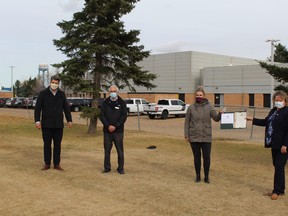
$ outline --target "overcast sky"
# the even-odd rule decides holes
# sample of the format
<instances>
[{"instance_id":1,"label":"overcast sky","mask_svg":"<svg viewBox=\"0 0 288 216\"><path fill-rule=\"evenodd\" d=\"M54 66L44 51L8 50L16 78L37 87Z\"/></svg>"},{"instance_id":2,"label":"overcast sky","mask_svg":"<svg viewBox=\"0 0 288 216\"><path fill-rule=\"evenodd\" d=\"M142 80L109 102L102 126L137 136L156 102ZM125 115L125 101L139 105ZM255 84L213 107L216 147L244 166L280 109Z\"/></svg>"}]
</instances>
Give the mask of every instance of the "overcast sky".
<instances>
[{"instance_id":1,"label":"overcast sky","mask_svg":"<svg viewBox=\"0 0 288 216\"><path fill-rule=\"evenodd\" d=\"M288 0L200 0L141 0L130 14L123 18L127 29L137 29L141 30L140 39L146 50L150 50L154 53L162 53L184 51L197 51L257 59L264 60L271 55L271 44L265 41L269 39L279 39L284 46L288 46L287 10ZM13 84L17 79L23 81L38 75L38 65L44 63L49 65L63 61L66 57L57 50L52 41L61 37L61 30L56 24L63 20L71 20L74 13L83 9L84 0L0 0L1 4L0 13L0 24L1 28L0 39L0 86L11 87L11 66L15 66L13 70Z\"/></svg>"}]
</instances>

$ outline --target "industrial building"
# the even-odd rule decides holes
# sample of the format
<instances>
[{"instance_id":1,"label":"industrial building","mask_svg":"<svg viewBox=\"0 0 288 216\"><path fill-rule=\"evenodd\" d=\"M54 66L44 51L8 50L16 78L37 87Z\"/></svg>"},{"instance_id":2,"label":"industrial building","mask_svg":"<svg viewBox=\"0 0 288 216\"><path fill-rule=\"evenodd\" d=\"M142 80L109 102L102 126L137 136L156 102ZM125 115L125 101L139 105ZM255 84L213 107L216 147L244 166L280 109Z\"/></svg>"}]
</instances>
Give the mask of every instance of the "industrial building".
<instances>
[{"instance_id":1,"label":"industrial building","mask_svg":"<svg viewBox=\"0 0 288 216\"><path fill-rule=\"evenodd\" d=\"M271 107L271 101L274 90L273 90L279 83L275 81L273 77L258 65L241 65L239 66L211 67L201 69L201 85L203 85L206 91L207 96L215 105L219 105L223 104L228 105L240 105L252 107Z\"/></svg>"},{"instance_id":2,"label":"industrial building","mask_svg":"<svg viewBox=\"0 0 288 216\"><path fill-rule=\"evenodd\" d=\"M151 102L155 102L160 98L179 98L188 103L193 103L195 91L199 85L204 86L207 98L214 104L231 104L270 107L272 89L276 83L266 71L260 67L258 61L253 59L222 55L192 51L182 52L152 55L138 64L144 68L142 69L158 75L158 77L154 82L157 86L155 89L148 89L134 86L138 94L127 92L127 97L142 97Z\"/></svg>"}]
</instances>

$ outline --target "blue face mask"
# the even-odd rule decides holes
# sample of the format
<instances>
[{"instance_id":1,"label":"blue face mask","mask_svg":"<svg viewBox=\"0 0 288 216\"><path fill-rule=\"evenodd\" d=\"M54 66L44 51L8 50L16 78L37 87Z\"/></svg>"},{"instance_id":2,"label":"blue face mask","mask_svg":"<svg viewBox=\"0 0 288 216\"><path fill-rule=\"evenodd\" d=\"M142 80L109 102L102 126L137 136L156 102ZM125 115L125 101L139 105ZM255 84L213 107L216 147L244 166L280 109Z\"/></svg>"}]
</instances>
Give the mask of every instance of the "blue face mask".
<instances>
[{"instance_id":1,"label":"blue face mask","mask_svg":"<svg viewBox=\"0 0 288 216\"><path fill-rule=\"evenodd\" d=\"M116 98L117 97L117 93L115 92L111 92L110 95L111 98Z\"/></svg>"}]
</instances>

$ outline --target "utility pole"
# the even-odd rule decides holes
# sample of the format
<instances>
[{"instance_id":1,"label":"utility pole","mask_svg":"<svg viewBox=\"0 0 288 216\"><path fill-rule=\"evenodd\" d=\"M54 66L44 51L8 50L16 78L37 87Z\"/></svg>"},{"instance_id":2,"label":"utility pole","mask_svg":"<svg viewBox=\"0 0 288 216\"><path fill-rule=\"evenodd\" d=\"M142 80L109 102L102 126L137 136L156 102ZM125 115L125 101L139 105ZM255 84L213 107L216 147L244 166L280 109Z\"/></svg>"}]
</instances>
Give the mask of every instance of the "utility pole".
<instances>
[{"instance_id":1,"label":"utility pole","mask_svg":"<svg viewBox=\"0 0 288 216\"><path fill-rule=\"evenodd\" d=\"M275 43L281 40L275 39L269 39L267 40L266 41L266 42L270 42L271 44L271 63L274 63L274 57ZM273 101L274 85L274 79L272 75L271 76L271 103L270 107L273 108L274 104L273 106Z\"/></svg>"},{"instance_id":2,"label":"utility pole","mask_svg":"<svg viewBox=\"0 0 288 216\"><path fill-rule=\"evenodd\" d=\"M10 66L11 70L11 87L12 95L14 98L14 94L13 85L14 85L13 82L13 68L14 70L15 66Z\"/></svg>"}]
</instances>

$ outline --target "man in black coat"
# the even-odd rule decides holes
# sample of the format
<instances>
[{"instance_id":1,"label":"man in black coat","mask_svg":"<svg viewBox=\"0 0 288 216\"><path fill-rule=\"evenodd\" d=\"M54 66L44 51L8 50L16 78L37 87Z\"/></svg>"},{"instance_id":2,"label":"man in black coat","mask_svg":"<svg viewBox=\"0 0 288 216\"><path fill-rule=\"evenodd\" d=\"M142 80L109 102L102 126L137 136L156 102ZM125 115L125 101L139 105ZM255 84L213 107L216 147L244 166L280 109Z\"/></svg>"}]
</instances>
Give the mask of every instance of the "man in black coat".
<instances>
[{"instance_id":1,"label":"man in black coat","mask_svg":"<svg viewBox=\"0 0 288 216\"><path fill-rule=\"evenodd\" d=\"M64 123L63 122L63 111L65 114L65 116L68 123L68 128L72 127L72 118L68 101L67 101L65 93L59 89L60 78L56 75L51 77L50 86L44 90L39 93L36 104L34 113L35 125L37 129L42 129L42 135L44 143L44 165L42 170L46 170L50 169L51 161L51 149L52 139L54 144L53 153L53 157L54 169L61 171L64 171L60 165L61 145L63 134Z\"/></svg>"},{"instance_id":2,"label":"man in black coat","mask_svg":"<svg viewBox=\"0 0 288 216\"><path fill-rule=\"evenodd\" d=\"M114 142L117 151L118 157L118 166L117 170L119 174L125 174L124 167L124 150L123 146L124 132L124 124L127 118L127 109L125 101L118 95L119 90L117 86L110 86L109 91L110 97L105 100L101 106L101 110L100 119L103 124L104 140L104 149L105 153L104 160L104 169L103 173L111 172L111 167L110 158L111 150Z\"/></svg>"}]
</instances>

